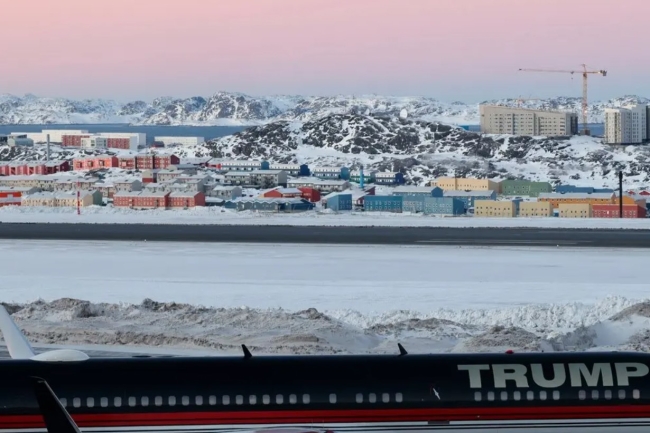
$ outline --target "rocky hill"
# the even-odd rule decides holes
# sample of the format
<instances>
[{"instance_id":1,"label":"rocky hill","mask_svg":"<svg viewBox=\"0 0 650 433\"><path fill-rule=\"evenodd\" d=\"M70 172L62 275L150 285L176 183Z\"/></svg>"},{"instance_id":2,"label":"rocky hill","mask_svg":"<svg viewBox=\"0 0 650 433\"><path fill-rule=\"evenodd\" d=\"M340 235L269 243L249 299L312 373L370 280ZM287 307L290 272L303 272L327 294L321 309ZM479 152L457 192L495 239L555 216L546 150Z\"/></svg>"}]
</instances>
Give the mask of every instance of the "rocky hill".
<instances>
[{"instance_id":1,"label":"rocky hill","mask_svg":"<svg viewBox=\"0 0 650 433\"><path fill-rule=\"evenodd\" d=\"M187 98L161 97L149 102L139 100L125 103L98 99L77 101L64 98L43 98L32 95L21 97L10 95L0 95L0 124L41 124L128 123L150 125L258 125L282 120L306 122L334 114L344 114L403 117L454 124L479 124L478 103L453 102L447 103L425 97L395 97L371 95L319 97L287 96L255 97L237 93L218 92L209 97L198 96ZM572 112L581 112L581 98L559 97L543 100L520 101L513 99L507 99L482 102L518 107L554 109ZM631 95L591 104L589 114L591 123L602 123L603 110L608 107L615 107L632 102L650 102L647 98Z\"/></svg>"},{"instance_id":2,"label":"rocky hill","mask_svg":"<svg viewBox=\"0 0 650 433\"><path fill-rule=\"evenodd\" d=\"M180 150L182 157L211 156L221 158L263 158L271 161L306 163L313 165L344 165L354 167L364 165L367 170L400 170L414 184L421 184L440 176L492 178L498 180L505 178L519 178L597 186L617 186L617 171L623 170L629 187L650 185L650 148L643 146L613 147L602 144L601 140L591 137L555 138L541 138L483 135L441 123L357 114L335 114L304 122L279 121L251 128L233 135L209 141L204 145Z\"/></svg>"}]
</instances>

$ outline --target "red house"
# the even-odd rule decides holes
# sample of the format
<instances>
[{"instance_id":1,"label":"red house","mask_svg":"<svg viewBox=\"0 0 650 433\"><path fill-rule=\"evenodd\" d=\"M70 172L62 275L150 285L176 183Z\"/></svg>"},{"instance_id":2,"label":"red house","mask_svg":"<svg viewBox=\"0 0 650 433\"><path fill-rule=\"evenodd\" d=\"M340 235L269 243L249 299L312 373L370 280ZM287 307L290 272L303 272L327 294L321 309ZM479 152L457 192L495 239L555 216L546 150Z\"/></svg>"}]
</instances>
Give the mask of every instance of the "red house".
<instances>
[{"instance_id":1,"label":"red house","mask_svg":"<svg viewBox=\"0 0 650 433\"><path fill-rule=\"evenodd\" d=\"M118 167L122 169L128 169L135 170L136 168L136 156L122 156L118 157Z\"/></svg>"},{"instance_id":2,"label":"red house","mask_svg":"<svg viewBox=\"0 0 650 433\"><path fill-rule=\"evenodd\" d=\"M53 174L61 172L65 172L70 171L71 167L70 163L67 161L51 161L45 163L45 167L46 173L44 174Z\"/></svg>"},{"instance_id":3,"label":"red house","mask_svg":"<svg viewBox=\"0 0 650 433\"><path fill-rule=\"evenodd\" d=\"M154 159L153 163L155 168L166 169L171 165L175 165L180 164L180 158L175 155L154 155Z\"/></svg>"},{"instance_id":4,"label":"red house","mask_svg":"<svg viewBox=\"0 0 650 433\"><path fill-rule=\"evenodd\" d=\"M619 218L619 204L594 204L592 207L592 216L595 218ZM646 209L643 207L636 204L623 204L623 218L646 218Z\"/></svg>"},{"instance_id":5,"label":"red house","mask_svg":"<svg viewBox=\"0 0 650 433\"><path fill-rule=\"evenodd\" d=\"M298 188L302 193L301 197L313 203L317 202L321 200L321 194L319 190L313 188L307 187L300 187Z\"/></svg>"},{"instance_id":6,"label":"red house","mask_svg":"<svg viewBox=\"0 0 650 433\"><path fill-rule=\"evenodd\" d=\"M116 156L106 155L100 155L98 156L94 156L74 159L74 170L90 170L102 168L114 168L118 166L118 159Z\"/></svg>"},{"instance_id":7,"label":"red house","mask_svg":"<svg viewBox=\"0 0 650 433\"><path fill-rule=\"evenodd\" d=\"M4 187L0 187L0 207L7 206L21 206L22 195L32 193L40 190L36 188L26 188Z\"/></svg>"},{"instance_id":8,"label":"red house","mask_svg":"<svg viewBox=\"0 0 650 433\"><path fill-rule=\"evenodd\" d=\"M154 166L154 156L145 154L146 155L137 155L136 158L136 168L139 170L144 170L156 168Z\"/></svg>"},{"instance_id":9,"label":"red house","mask_svg":"<svg viewBox=\"0 0 650 433\"><path fill-rule=\"evenodd\" d=\"M264 193L263 196L265 198L302 198L303 193L300 189L296 188L276 188L271 190Z\"/></svg>"},{"instance_id":10,"label":"red house","mask_svg":"<svg viewBox=\"0 0 650 433\"><path fill-rule=\"evenodd\" d=\"M169 205L169 192L159 192L138 191L134 192L115 192L113 196L113 207L122 207L136 209L166 209Z\"/></svg>"},{"instance_id":11,"label":"red house","mask_svg":"<svg viewBox=\"0 0 650 433\"><path fill-rule=\"evenodd\" d=\"M169 196L169 206L172 208L186 208L200 206L205 206L205 194L202 192L172 192Z\"/></svg>"},{"instance_id":12,"label":"red house","mask_svg":"<svg viewBox=\"0 0 650 433\"><path fill-rule=\"evenodd\" d=\"M79 135L73 134L71 135L62 135L62 145L64 146L75 147L81 147L83 137L84 138L88 138L91 136L87 134L85 135Z\"/></svg>"}]
</instances>

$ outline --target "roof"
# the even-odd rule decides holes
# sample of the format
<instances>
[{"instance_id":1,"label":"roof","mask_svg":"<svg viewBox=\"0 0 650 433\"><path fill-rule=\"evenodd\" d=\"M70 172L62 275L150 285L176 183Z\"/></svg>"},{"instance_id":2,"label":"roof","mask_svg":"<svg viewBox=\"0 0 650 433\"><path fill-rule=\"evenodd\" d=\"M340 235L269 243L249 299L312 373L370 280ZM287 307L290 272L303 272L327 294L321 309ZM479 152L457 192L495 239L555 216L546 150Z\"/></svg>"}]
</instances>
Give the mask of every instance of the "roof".
<instances>
[{"instance_id":1,"label":"roof","mask_svg":"<svg viewBox=\"0 0 650 433\"><path fill-rule=\"evenodd\" d=\"M302 164L292 164L276 163L272 163L274 164L270 164L269 167L275 167L287 169L300 169L301 165Z\"/></svg>"},{"instance_id":2,"label":"roof","mask_svg":"<svg viewBox=\"0 0 650 433\"><path fill-rule=\"evenodd\" d=\"M349 183L348 181L344 180L319 180L321 179L311 182L315 185L337 185L341 186Z\"/></svg>"},{"instance_id":3,"label":"roof","mask_svg":"<svg viewBox=\"0 0 650 433\"><path fill-rule=\"evenodd\" d=\"M538 199L544 198L547 199L585 199L589 198L596 199L609 199L614 197L614 193L541 193L538 195Z\"/></svg>"},{"instance_id":4,"label":"roof","mask_svg":"<svg viewBox=\"0 0 650 433\"><path fill-rule=\"evenodd\" d=\"M335 172L340 172L342 168L343 167L324 166L320 167L316 167L311 171L318 172L330 172L328 171Z\"/></svg>"},{"instance_id":5,"label":"roof","mask_svg":"<svg viewBox=\"0 0 650 433\"><path fill-rule=\"evenodd\" d=\"M296 188L277 188L275 190L283 194L302 194L302 192L300 189Z\"/></svg>"},{"instance_id":6,"label":"roof","mask_svg":"<svg viewBox=\"0 0 650 433\"><path fill-rule=\"evenodd\" d=\"M36 189L36 187L10 187L0 186L0 192L13 192L11 191L20 192L25 192L30 191L34 189Z\"/></svg>"},{"instance_id":7,"label":"roof","mask_svg":"<svg viewBox=\"0 0 650 433\"><path fill-rule=\"evenodd\" d=\"M228 201L238 203L252 202L269 203L301 203L306 201L304 199L296 198L255 198L243 197L239 197Z\"/></svg>"},{"instance_id":8,"label":"roof","mask_svg":"<svg viewBox=\"0 0 650 433\"><path fill-rule=\"evenodd\" d=\"M452 190L448 191L444 191L443 195L447 197L485 197L493 195L496 192L492 190L481 190L461 191Z\"/></svg>"},{"instance_id":9,"label":"roof","mask_svg":"<svg viewBox=\"0 0 650 433\"><path fill-rule=\"evenodd\" d=\"M226 176L249 176L251 175L252 171L228 171L226 174Z\"/></svg>"},{"instance_id":10,"label":"roof","mask_svg":"<svg viewBox=\"0 0 650 433\"><path fill-rule=\"evenodd\" d=\"M197 196L198 194L202 194L201 192L197 191L187 192L189 191L174 191L170 193L170 197L182 197L193 198Z\"/></svg>"},{"instance_id":11,"label":"roof","mask_svg":"<svg viewBox=\"0 0 650 433\"><path fill-rule=\"evenodd\" d=\"M53 182L59 180L55 177L44 175L12 175L8 176L1 176L0 181L48 181Z\"/></svg>"},{"instance_id":12,"label":"roof","mask_svg":"<svg viewBox=\"0 0 650 433\"><path fill-rule=\"evenodd\" d=\"M75 178L67 179L63 178L65 179L56 179L55 182L57 184L75 184L81 182L92 182L94 183L99 181L101 179L97 178Z\"/></svg>"},{"instance_id":13,"label":"roof","mask_svg":"<svg viewBox=\"0 0 650 433\"><path fill-rule=\"evenodd\" d=\"M151 191L143 190L145 191L122 192L116 192L113 197L130 197L157 198L161 198L171 193L160 191Z\"/></svg>"},{"instance_id":14,"label":"roof","mask_svg":"<svg viewBox=\"0 0 650 433\"><path fill-rule=\"evenodd\" d=\"M400 173L398 172L377 172L376 174L375 172L375 177L393 177Z\"/></svg>"},{"instance_id":15,"label":"roof","mask_svg":"<svg viewBox=\"0 0 650 433\"><path fill-rule=\"evenodd\" d=\"M30 199L69 199L77 197L77 191L73 191L67 192L38 192L25 196L25 198ZM89 195L96 193L98 191L92 191L84 190L79 192L79 197L84 198Z\"/></svg>"},{"instance_id":16,"label":"roof","mask_svg":"<svg viewBox=\"0 0 650 433\"><path fill-rule=\"evenodd\" d=\"M253 170L249 172L253 174L259 174L276 175L285 172L282 170Z\"/></svg>"},{"instance_id":17,"label":"roof","mask_svg":"<svg viewBox=\"0 0 650 433\"><path fill-rule=\"evenodd\" d=\"M231 191L235 189L235 188L239 188L242 189L238 186L230 186L218 185L213 188L213 191Z\"/></svg>"},{"instance_id":18,"label":"roof","mask_svg":"<svg viewBox=\"0 0 650 433\"><path fill-rule=\"evenodd\" d=\"M401 186L393 189L393 192L402 192L406 193L421 192L431 193L436 187L431 187L409 186Z\"/></svg>"},{"instance_id":19,"label":"roof","mask_svg":"<svg viewBox=\"0 0 650 433\"><path fill-rule=\"evenodd\" d=\"M215 162L216 164L227 165L248 165L248 166L260 164L258 165L262 165L262 161L239 160L229 160L227 161Z\"/></svg>"}]
</instances>

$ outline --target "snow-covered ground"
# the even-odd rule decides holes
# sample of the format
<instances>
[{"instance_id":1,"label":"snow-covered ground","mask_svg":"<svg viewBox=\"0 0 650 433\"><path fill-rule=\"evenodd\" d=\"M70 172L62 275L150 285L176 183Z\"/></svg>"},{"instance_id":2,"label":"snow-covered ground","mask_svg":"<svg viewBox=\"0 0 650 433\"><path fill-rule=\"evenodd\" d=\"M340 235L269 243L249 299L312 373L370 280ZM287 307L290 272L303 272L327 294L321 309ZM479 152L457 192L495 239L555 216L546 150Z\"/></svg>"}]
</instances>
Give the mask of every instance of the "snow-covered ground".
<instances>
[{"instance_id":1,"label":"snow-covered ground","mask_svg":"<svg viewBox=\"0 0 650 433\"><path fill-rule=\"evenodd\" d=\"M242 212L214 207L201 207L192 209L164 210L136 210L115 208L108 206L83 208L78 216L75 208L21 207L0 207L0 222L9 223L86 223L109 224L182 224L211 225L273 225L306 226L353 226L362 227L373 226L396 227L475 227L514 228L518 227L543 228L629 229L650 229L650 219L603 219L599 218L581 219L553 218L499 218L445 217L425 216L421 214L404 214L357 212L344 212L336 213L327 211L283 214L246 211Z\"/></svg>"},{"instance_id":2,"label":"snow-covered ground","mask_svg":"<svg viewBox=\"0 0 650 433\"><path fill-rule=\"evenodd\" d=\"M236 351L243 342L263 353L393 352L398 340L415 352L503 350L582 350L609 348L648 350L650 346L650 304L640 303L648 296L646 275L641 271L650 257L648 250L458 247L326 246L111 242L3 241L0 245L1 302L10 303L16 319L36 343L85 345L100 344Z\"/></svg>"}]
</instances>

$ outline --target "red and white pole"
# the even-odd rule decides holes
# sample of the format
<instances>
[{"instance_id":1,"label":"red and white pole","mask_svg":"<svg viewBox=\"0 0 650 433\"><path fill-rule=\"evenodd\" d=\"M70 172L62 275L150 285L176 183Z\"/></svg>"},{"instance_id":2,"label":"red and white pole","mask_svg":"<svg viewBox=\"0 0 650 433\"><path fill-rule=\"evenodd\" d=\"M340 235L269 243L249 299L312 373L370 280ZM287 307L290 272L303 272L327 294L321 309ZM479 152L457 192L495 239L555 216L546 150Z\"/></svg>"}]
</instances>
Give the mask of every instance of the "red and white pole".
<instances>
[{"instance_id":1,"label":"red and white pole","mask_svg":"<svg viewBox=\"0 0 650 433\"><path fill-rule=\"evenodd\" d=\"M80 215L80 183L78 180L77 185L77 215Z\"/></svg>"}]
</instances>

